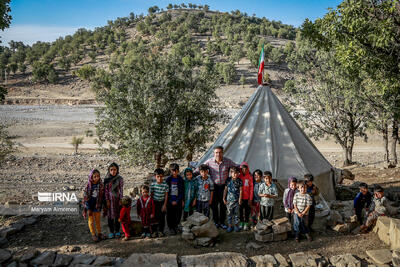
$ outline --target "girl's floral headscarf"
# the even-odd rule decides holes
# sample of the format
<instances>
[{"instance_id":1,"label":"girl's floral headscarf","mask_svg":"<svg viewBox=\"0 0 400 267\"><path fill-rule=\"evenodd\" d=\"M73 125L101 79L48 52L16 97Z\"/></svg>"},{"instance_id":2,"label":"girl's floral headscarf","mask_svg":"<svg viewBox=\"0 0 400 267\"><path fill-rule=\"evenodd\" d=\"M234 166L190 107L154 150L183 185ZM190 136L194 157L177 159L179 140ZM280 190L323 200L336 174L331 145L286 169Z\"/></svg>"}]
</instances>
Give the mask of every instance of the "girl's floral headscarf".
<instances>
[{"instance_id":1,"label":"girl's floral headscarf","mask_svg":"<svg viewBox=\"0 0 400 267\"><path fill-rule=\"evenodd\" d=\"M296 192L296 187L295 189L291 189L290 187L290 183L293 181L296 181L297 183L297 178L293 177L290 177L288 180L288 188L289 190L286 197L284 204L285 204L284 206L289 209L293 209L294 208L293 201L294 196Z\"/></svg>"},{"instance_id":2,"label":"girl's floral headscarf","mask_svg":"<svg viewBox=\"0 0 400 267\"><path fill-rule=\"evenodd\" d=\"M84 192L84 200L85 202L89 201L92 196L93 192L93 188L92 188L94 184L93 181L93 177L95 173L98 173L100 176L100 172L96 169L95 169L91 171L88 177L88 182ZM101 179L99 179L98 184L99 185L98 189L98 193L96 203L96 209L100 209L102 204L104 191L104 187L102 182Z\"/></svg>"}]
</instances>

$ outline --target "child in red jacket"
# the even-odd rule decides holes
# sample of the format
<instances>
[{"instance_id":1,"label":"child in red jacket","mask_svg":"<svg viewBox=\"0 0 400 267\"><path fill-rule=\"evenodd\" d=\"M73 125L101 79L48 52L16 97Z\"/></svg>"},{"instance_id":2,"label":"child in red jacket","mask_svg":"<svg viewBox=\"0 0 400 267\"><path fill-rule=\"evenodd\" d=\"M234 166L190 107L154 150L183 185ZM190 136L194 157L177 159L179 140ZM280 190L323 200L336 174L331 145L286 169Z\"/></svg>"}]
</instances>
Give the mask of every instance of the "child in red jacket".
<instances>
[{"instance_id":1,"label":"child in red jacket","mask_svg":"<svg viewBox=\"0 0 400 267\"><path fill-rule=\"evenodd\" d=\"M130 232L131 218L130 216L131 206L132 201L130 197L126 196L124 197L123 197L121 201L122 205L120 212L119 222L121 223L123 231L125 235L124 240L125 241L129 240L130 236Z\"/></svg>"},{"instance_id":2,"label":"child in red jacket","mask_svg":"<svg viewBox=\"0 0 400 267\"><path fill-rule=\"evenodd\" d=\"M246 162L242 162L241 166L240 167L241 171L240 178L242 181L243 187L242 204L241 204L239 209L240 217L240 229L241 227L245 231L249 229L249 228L248 224L250 215L254 192L253 183L253 178L250 172L249 166Z\"/></svg>"},{"instance_id":3,"label":"child in red jacket","mask_svg":"<svg viewBox=\"0 0 400 267\"><path fill-rule=\"evenodd\" d=\"M150 228L151 222L155 215L155 206L152 198L150 197L149 192L149 187L146 185L142 185L141 190L142 195L137 201L137 213L138 215L141 219L143 230L143 232L141 236L143 238L150 238L151 234L150 232L151 230Z\"/></svg>"}]
</instances>

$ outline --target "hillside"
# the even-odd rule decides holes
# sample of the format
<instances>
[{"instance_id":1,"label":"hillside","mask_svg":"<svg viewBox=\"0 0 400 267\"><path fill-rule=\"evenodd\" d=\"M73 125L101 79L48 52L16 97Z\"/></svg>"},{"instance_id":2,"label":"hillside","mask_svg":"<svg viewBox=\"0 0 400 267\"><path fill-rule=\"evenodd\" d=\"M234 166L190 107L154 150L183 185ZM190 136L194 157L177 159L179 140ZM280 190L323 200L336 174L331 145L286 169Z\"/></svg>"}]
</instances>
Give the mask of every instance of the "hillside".
<instances>
[{"instance_id":1,"label":"hillside","mask_svg":"<svg viewBox=\"0 0 400 267\"><path fill-rule=\"evenodd\" d=\"M79 71L83 66L88 65L108 70L122 58L132 56L142 44L149 45L153 49L178 51L185 46L192 46L199 56L212 59L216 63L221 79L221 85L216 91L221 100L222 105L228 107L237 107L243 104L256 88L256 77L259 52L264 44L266 57L266 70L272 88L279 90L283 85L288 73L285 62L285 55L293 46L291 41L296 37L296 28L263 18L251 17L238 11L227 13L212 11L202 6L194 8L192 4L192 8L177 6L164 11L152 6L147 16L131 14L130 17L118 18L114 21L109 21L107 26L97 28L92 31L80 29L71 36L61 37L52 43L38 42L29 47L19 42L10 42L10 48L1 46L0 67L4 82L8 90L5 104L96 104L94 92L90 89L90 83L86 80L79 78ZM6 71L8 77L3 77Z\"/></svg>"}]
</instances>

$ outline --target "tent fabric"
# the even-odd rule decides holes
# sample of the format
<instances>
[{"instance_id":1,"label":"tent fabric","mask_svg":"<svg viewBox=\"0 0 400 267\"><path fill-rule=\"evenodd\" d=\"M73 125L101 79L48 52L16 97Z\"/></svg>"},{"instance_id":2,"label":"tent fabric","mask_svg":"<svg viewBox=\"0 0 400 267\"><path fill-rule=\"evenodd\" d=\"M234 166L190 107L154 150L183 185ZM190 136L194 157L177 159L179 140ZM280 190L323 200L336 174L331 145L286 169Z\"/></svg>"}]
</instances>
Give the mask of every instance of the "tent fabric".
<instances>
[{"instance_id":1,"label":"tent fabric","mask_svg":"<svg viewBox=\"0 0 400 267\"><path fill-rule=\"evenodd\" d=\"M260 169L264 171L268 170L272 172L273 177L286 186L288 177L294 176L301 179L305 173L309 173L313 174L315 178L315 183L320 189L320 191L327 200L335 199L334 182L334 169L318 150L310 140L278 99L273 93L269 87L263 86L259 86L255 93L249 99L242 109L233 119L210 148L199 161L200 165L213 156L214 147L221 145L224 147L224 156L229 158L237 163L245 161L249 163L251 170Z\"/></svg>"}]
</instances>

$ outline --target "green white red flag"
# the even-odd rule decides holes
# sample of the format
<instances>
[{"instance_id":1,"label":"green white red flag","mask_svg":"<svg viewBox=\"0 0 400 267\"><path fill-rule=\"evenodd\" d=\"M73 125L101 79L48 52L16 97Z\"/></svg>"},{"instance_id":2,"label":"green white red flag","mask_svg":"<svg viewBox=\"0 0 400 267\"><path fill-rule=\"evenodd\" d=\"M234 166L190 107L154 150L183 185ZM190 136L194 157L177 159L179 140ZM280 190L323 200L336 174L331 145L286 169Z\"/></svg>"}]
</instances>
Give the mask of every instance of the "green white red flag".
<instances>
[{"instance_id":1,"label":"green white red flag","mask_svg":"<svg viewBox=\"0 0 400 267\"><path fill-rule=\"evenodd\" d=\"M258 84L260 84L261 85L263 81L263 77L264 63L264 47L263 45L261 52L259 60L258 73Z\"/></svg>"}]
</instances>

